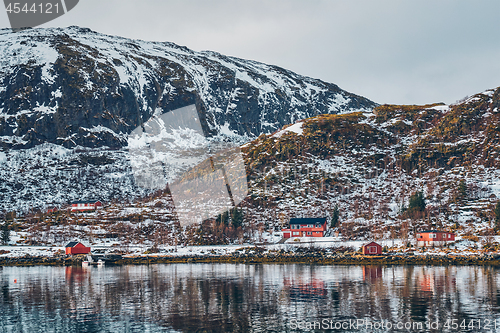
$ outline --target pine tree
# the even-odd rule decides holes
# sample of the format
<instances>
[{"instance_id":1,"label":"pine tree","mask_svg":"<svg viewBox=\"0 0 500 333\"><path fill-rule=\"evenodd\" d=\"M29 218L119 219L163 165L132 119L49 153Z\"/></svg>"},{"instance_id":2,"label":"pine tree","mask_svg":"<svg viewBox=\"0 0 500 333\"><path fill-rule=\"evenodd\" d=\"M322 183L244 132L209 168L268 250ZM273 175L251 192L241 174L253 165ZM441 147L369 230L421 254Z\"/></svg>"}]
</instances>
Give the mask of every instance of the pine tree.
<instances>
[{"instance_id":1,"label":"pine tree","mask_svg":"<svg viewBox=\"0 0 500 333\"><path fill-rule=\"evenodd\" d=\"M457 199L460 201L462 201L466 199L468 195L467 194L467 188L466 184L464 180L461 180L458 186L457 191Z\"/></svg>"},{"instance_id":2,"label":"pine tree","mask_svg":"<svg viewBox=\"0 0 500 333\"><path fill-rule=\"evenodd\" d=\"M243 222L243 212L238 208L234 208L231 212L231 221L234 228L238 228L238 227L242 226Z\"/></svg>"},{"instance_id":3,"label":"pine tree","mask_svg":"<svg viewBox=\"0 0 500 333\"><path fill-rule=\"evenodd\" d=\"M408 207L407 211L408 217L412 218L413 219L417 219L417 220L422 218L426 207L425 199L422 191L418 191L411 195L409 199Z\"/></svg>"},{"instance_id":4,"label":"pine tree","mask_svg":"<svg viewBox=\"0 0 500 333\"><path fill-rule=\"evenodd\" d=\"M221 214L216 218L216 222L220 224L228 225L229 219L229 213L230 212L226 211L225 212Z\"/></svg>"},{"instance_id":5,"label":"pine tree","mask_svg":"<svg viewBox=\"0 0 500 333\"><path fill-rule=\"evenodd\" d=\"M409 199L409 203L408 210L411 212L423 212L425 209L426 205L424 196L422 191L418 191L411 195Z\"/></svg>"},{"instance_id":6,"label":"pine tree","mask_svg":"<svg viewBox=\"0 0 500 333\"><path fill-rule=\"evenodd\" d=\"M2 225L1 232L1 239L3 244L6 245L7 245L10 240L10 228L8 223L6 222Z\"/></svg>"},{"instance_id":7,"label":"pine tree","mask_svg":"<svg viewBox=\"0 0 500 333\"><path fill-rule=\"evenodd\" d=\"M331 228L335 228L337 225L339 221L340 212L339 211L338 205L335 205L333 211L331 221Z\"/></svg>"},{"instance_id":8,"label":"pine tree","mask_svg":"<svg viewBox=\"0 0 500 333\"><path fill-rule=\"evenodd\" d=\"M500 201L498 201L494 209L495 219L495 228L496 230L500 230Z\"/></svg>"}]
</instances>

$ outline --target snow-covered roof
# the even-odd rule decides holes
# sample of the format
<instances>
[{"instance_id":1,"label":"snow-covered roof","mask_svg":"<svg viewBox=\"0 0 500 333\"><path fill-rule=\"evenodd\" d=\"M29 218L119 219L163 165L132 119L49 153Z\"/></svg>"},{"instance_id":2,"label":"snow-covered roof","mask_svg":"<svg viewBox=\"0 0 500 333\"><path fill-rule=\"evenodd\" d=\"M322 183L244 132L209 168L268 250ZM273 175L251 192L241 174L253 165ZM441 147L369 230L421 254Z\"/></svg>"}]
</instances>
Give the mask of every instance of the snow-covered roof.
<instances>
[{"instance_id":1,"label":"snow-covered roof","mask_svg":"<svg viewBox=\"0 0 500 333\"><path fill-rule=\"evenodd\" d=\"M363 247L370 245L371 245L374 244L372 245L382 246L374 241L370 241L370 242L363 245Z\"/></svg>"},{"instance_id":2,"label":"snow-covered roof","mask_svg":"<svg viewBox=\"0 0 500 333\"><path fill-rule=\"evenodd\" d=\"M84 201L75 201L71 203L73 204L94 204L98 202L100 202L100 200L88 200Z\"/></svg>"},{"instance_id":3,"label":"snow-covered roof","mask_svg":"<svg viewBox=\"0 0 500 333\"><path fill-rule=\"evenodd\" d=\"M290 219L290 224L311 224L320 223L322 224L326 222L326 217L322 217L324 218L294 218Z\"/></svg>"}]
</instances>

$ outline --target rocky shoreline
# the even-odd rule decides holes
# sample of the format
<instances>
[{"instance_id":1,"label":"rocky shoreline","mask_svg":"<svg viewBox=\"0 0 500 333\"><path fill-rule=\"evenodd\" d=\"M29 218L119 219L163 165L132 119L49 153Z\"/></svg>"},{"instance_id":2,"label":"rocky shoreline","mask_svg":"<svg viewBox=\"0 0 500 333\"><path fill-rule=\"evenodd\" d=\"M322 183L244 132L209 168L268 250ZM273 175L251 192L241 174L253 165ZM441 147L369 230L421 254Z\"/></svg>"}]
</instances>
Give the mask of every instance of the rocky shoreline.
<instances>
[{"instance_id":1,"label":"rocky shoreline","mask_svg":"<svg viewBox=\"0 0 500 333\"><path fill-rule=\"evenodd\" d=\"M127 265L185 263L233 263L256 264L284 264L288 263L330 265L485 265L500 266L500 254L454 255L419 255L397 254L387 254L379 256L366 256L355 253L333 254L293 253L265 253L259 254L235 253L228 255L195 255L175 256L169 255L127 256L117 259L105 261L107 265ZM28 266L41 265L66 266L81 265L85 258L84 256L67 256L45 257L27 256L23 257L0 257L0 266Z\"/></svg>"}]
</instances>

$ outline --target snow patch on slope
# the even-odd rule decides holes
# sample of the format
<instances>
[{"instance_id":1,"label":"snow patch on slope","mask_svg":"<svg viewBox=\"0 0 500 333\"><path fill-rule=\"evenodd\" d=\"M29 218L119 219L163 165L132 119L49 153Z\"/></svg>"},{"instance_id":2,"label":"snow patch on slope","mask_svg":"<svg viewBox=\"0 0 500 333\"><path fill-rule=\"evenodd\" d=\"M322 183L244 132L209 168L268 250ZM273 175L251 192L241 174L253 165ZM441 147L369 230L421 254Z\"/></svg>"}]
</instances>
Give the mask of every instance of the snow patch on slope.
<instances>
[{"instance_id":1,"label":"snow patch on slope","mask_svg":"<svg viewBox=\"0 0 500 333\"><path fill-rule=\"evenodd\" d=\"M6 74L10 74L20 66L29 64L34 64L42 67L42 80L50 83L54 83L54 77L51 70L53 65L59 57L59 53L54 48L45 41L29 41L29 47L20 44L22 40L20 38L16 40L12 38L12 34L7 33L5 34L0 34L0 54L3 54L0 58L0 73ZM27 31L28 32L19 32L20 34L29 36L31 32Z\"/></svg>"},{"instance_id":2,"label":"snow patch on slope","mask_svg":"<svg viewBox=\"0 0 500 333\"><path fill-rule=\"evenodd\" d=\"M282 136L284 134L290 132L292 132L298 135L302 135L303 133L303 129L302 127L304 123L303 122L299 122L295 124L285 128L283 130L279 131L272 136L273 137L278 138Z\"/></svg>"}]
</instances>

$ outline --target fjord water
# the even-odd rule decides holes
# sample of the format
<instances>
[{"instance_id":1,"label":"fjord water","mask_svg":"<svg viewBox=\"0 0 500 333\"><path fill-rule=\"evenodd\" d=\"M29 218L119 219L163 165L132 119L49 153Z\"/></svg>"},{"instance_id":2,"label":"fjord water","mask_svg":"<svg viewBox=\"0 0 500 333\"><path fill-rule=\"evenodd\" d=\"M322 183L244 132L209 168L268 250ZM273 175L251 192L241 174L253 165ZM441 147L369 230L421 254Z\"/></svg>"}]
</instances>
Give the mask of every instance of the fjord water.
<instances>
[{"instance_id":1,"label":"fjord water","mask_svg":"<svg viewBox=\"0 0 500 333\"><path fill-rule=\"evenodd\" d=\"M171 264L169 265L94 267L0 267L0 332L290 332L294 331L357 332L385 332L500 331L500 269L486 266L327 266L294 264L280 265L208 264ZM360 325L354 328L352 324L358 320L369 320L374 327ZM314 322L323 327L313 329ZM439 327L428 325L438 323Z\"/></svg>"}]
</instances>

